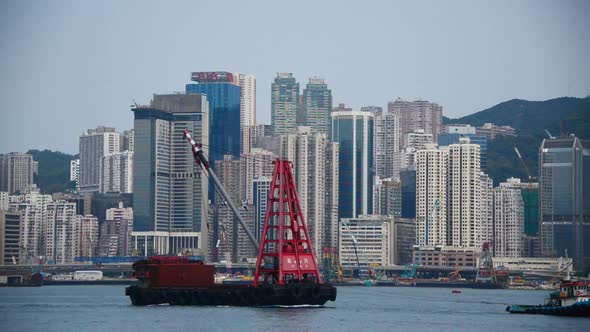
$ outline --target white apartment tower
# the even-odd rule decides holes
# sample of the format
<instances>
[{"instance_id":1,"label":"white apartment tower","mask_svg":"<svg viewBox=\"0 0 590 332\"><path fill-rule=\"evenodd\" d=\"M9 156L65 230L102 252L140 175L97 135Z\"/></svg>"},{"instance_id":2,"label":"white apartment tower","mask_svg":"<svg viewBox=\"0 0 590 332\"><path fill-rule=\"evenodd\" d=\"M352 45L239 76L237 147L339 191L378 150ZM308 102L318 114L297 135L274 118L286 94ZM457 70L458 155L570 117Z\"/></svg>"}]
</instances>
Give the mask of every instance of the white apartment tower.
<instances>
[{"instance_id":1,"label":"white apartment tower","mask_svg":"<svg viewBox=\"0 0 590 332\"><path fill-rule=\"evenodd\" d=\"M473 248L481 246L481 222L478 210L481 198L480 191L480 145L469 143L469 138L460 138L459 144L453 144L449 145L449 170L448 181L449 195L448 199L449 219L449 227L448 231L449 245L456 247L462 247Z\"/></svg>"},{"instance_id":2,"label":"white apartment tower","mask_svg":"<svg viewBox=\"0 0 590 332\"><path fill-rule=\"evenodd\" d=\"M437 245L447 245L447 193L448 179L449 153L448 149L437 149L433 144L417 152L416 157L416 243L421 246L426 246L431 247Z\"/></svg>"},{"instance_id":3,"label":"white apartment tower","mask_svg":"<svg viewBox=\"0 0 590 332\"><path fill-rule=\"evenodd\" d=\"M21 246L25 248L30 254L37 257L45 255L45 232L46 223L47 205L53 201L51 195L42 195L36 187L32 187L23 194L16 196L10 196L10 208L19 210L22 214L21 229Z\"/></svg>"},{"instance_id":4,"label":"white apartment tower","mask_svg":"<svg viewBox=\"0 0 590 332\"><path fill-rule=\"evenodd\" d=\"M100 126L95 129L89 130L79 138L79 153L80 157L79 172L79 188L81 192L98 192L100 183L100 161L103 156L119 152L120 148L120 134L116 132L114 128Z\"/></svg>"},{"instance_id":5,"label":"white apartment tower","mask_svg":"<svg viewBox=\"0 0 590 332\"><path fill-rule=\"evenodd\" d=\"M494 200L494 222L493 251L496 257L521 257L523 252L524 218L524 206L521 194L520 188L507 181L506 183L500 183L499 187L495 188L493 192Z\"/></svg>"},{"instance_id":6,"label":"white apartment tower","mask_svg":"<svg viewBox=\"0 0 590 332\"><path fill-rule=\"evenodd\" d=\"M242 134L242 144L241 153L249 153L251 148L252 136L251 127L256 125L256 79L254 75L236 73L234 76L237 81L237 84L240 88L240 126Z\"/></svg>"},{"instance_id":7,"label":"white apartment tower","mask_svg":"<svg viewBox=\"0 0 590 332\"><path fill-rule=\"evenodd\" d=\"M273 153L264 149L252 148L250 153L241 155L241 168L240 172L241 176L240 187L240 195L246 202L246 204L251 205L253 204L253 186L252 184L254 179L263 176L273 177L274 166L273 162L277 156Z\"/></svg>"},{"instance_id":8,"label":"white apartment tower","mask_svg":"<svg viewBox=\"0 0 590 332\"><path fill-rule=\"evenodd\" d=\"M133 152L126 151L107 155L102 157L101 157L99 165L100 178L99 179L99 193L105 193L113 192L120 193L133 193Z\"/></svg>"},{"instance_id":9,"label":"white apartment tower","mask_svg":"<svg viewBox=\"0 0 590 332\"><path fill-rule=\"evenodd\" d=\"M45 226L45 255L49 261L53 261L56 264L63 264L73 262L76 255L76 244L78 240L75 226L76 210L76 203L72 203L64 201L55 201L47 204Z\"/></svg>"},{"instance_id":10,"label":"white apartment tower","mask_svg":"<svg viewBox=\"0 0 590 332\"><path fill-rule=\"evenodd\" d=\"M333 146L328 140L326 135L321 133L312 133L311 127L297 127L297 135L286 135L281 138L281 156L292 162L294 175L302 211L309 231L316 257L321 257L322 248L332 246L334 225L337 221L337 217L334 213L334 207L331 201L338 192L337 187L334 193L333 181L326 178L334 176L334 170L326 167L333 167L338 165L338 157L333 150ZM326 187L332 185L331 189Z\"/></svg>"},{"instance_id":11,"label":"white apartment tower","mask_svg":"<svg viewBox=\"0 0 590 332\"><path fill-rule=\"evenodd\" d=\"M400 162L400 126L399 115L392 113L381 113L380 108L373 111L374 107L366 107L361 110L371 110L374 116L373 136L374 154L373 162L375 175L382 179L385 178L399 178Z\"/></svg>"},{"instance_id":12,"label":"white apartment tower","mask_svg":"<svg viewBox=\"0 0 590 332\"><path fill-rule=\"evenodd\" d=\"M12 152L4 155L0 155L0 191L4 191L11 194L24 191L30 187L33 183L33 177L35 170L38 166L30 154Z\"/></svg>"}]
</instances>

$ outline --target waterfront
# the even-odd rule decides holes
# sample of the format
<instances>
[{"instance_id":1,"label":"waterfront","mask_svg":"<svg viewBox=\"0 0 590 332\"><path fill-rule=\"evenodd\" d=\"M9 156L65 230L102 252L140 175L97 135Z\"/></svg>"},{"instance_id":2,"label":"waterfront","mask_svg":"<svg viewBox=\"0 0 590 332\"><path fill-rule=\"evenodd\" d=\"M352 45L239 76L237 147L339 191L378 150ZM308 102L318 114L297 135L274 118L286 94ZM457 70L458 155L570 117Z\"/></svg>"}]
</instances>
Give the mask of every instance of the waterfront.
<instances>
[{"instance_id":1,"label":"waterfront","mask_svg":"<svg viewBox=\"0 0 590 332\"><path fill-rule=\"evenodd\" d=\"M46 286L39 288L0 288L0 331L105 331L188 330L205 331L265 331L269 330L296 331L359 331L363 330L384 331L398 330L403 331L526 331L585 330L590 322L587 318L575 318L527 315L511 315L505 312L505 307L510 303L531 304L540 304L548 293L544 291L487 290L463 289L461 294L452 294L450 289L389 287L339 287L337 302L329 302L324 308L261 308L164 306L134 307L124 295L124 286Z\"/></svg>"}]
</instances>

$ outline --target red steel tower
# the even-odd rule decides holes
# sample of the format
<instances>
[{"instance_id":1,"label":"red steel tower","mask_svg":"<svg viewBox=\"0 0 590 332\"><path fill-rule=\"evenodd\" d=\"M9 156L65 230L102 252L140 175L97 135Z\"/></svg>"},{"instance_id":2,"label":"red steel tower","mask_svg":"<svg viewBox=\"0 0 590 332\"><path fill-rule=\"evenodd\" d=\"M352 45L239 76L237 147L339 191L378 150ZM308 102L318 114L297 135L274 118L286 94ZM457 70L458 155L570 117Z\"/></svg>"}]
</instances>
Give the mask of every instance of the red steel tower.
<instances>
[{"instance_id":1,"label":"red steel tower","mask_svg":"<svg viewBox=\"0 0 590 332\"><path fill-rule=\"evenodd\" d=\"M264 276L264 283L282 284L302 282L321 283L320 275L314 257L309 236L298 196L290 162L286 160L277 159L274 161L275 167L269 195L269 202L257 261L254 285L258 286L260 276Z\"/></svg>"}]
</instances>

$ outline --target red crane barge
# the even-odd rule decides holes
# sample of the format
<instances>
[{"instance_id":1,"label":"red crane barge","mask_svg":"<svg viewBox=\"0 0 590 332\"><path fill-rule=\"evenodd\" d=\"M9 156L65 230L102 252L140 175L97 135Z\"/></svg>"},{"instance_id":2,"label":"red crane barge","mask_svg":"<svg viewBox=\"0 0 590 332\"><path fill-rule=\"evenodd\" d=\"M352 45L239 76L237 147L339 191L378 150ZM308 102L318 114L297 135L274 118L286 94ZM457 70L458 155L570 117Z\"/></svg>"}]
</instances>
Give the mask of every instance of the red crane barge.
<instances>
[{"instance_id":1,"label":"red crane barge","mask_svg":"<svg viewBox=\"0 0 590 332\"><path fill-rule=\"evenodd\" d=\"M138 285L126 287L126 293L130 298L133 305L147 305L168 303L172 305L221 305L244 306L299 305L322 305L329 301L335 301L337 292L335 286L321 281L304 218L302 213L290 164L287 160L276 159L273 178L269 195L269 202L260 244L246 226L241 216L206 159L201 148L192 138L189 131L185 129L184 136L191 144L195 161L210 177L234 213L258 252L255 277L253 285L227 285L214 283L215 267L203 262L175 256L154 256L133 264L134 275L139 281Z\"/></svg>"}]
</instances>

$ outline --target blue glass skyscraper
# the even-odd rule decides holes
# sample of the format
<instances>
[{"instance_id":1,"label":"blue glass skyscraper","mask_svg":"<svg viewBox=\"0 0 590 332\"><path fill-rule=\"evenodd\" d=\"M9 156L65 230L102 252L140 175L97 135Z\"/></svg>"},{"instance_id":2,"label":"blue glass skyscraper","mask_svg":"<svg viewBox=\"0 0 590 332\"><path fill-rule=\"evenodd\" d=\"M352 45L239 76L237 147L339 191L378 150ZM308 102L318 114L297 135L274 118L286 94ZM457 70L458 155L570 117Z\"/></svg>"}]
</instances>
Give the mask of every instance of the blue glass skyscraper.
<instances>
[{"instance_id":1,"label":"blue glass skyscraper","mask_svg":"<svg viewBox=\"0 0 590 332\"><path fill-rule=\"evenodd\" d=\"M332 140L339 143L339 218L355 218L360 215L372 214L373 200L373 183L374 179L373 160L373 116L371 112L351 111L333 111L332 116Z\"/></svg>"},{"instance_id":2,"label":"blue glass skyscraper","mask_svg":"<svg viewBox=\"0 0 590 332\"><path fill-rule=\"evenodd\" d=\"M241 138L240 129L240 88L235 82L233 74L226 72L193 72L191 78L192 82L186 85L186 94L198 93L205 94L209 103L209 159L213 165L215 160L223 160L224 154L232 154L236 159L240 157Z\"/></svg>"}]
</instances>

